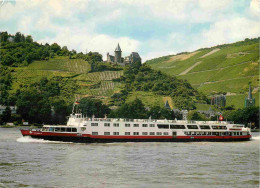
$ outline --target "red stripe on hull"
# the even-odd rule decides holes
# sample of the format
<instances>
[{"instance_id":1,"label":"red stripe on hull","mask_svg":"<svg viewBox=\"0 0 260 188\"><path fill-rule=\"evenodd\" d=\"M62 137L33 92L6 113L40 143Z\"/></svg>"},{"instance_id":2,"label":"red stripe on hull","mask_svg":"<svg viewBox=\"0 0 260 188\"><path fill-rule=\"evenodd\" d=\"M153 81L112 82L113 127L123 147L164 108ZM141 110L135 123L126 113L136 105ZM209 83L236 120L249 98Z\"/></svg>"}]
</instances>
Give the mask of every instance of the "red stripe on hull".
<instances>
[{"instance_id":1,"label":"red stripe on hull","mask_svg":"<svg viewBox=\"0 0 260 188\"><path fill-rule=\"evenodd\" d=\"M35 131L25 130L21 130L22 135L25 136L38 136L36 135L43 136L61 136L68 137L72 137L74 136L75 137L79 135L76 133L63 133L47 132Z\"/></svg>"},{"instance_id":2,"label":"red stripe on hull","mask_svg":"<svg viewBox=\"0 0 260 188\"><path fill-rule=\"evenodd\" d=\"M63 133L47 132L35 131L25 130L21 130L22 135L25 136L31 136L38 137L36 136L43 137L47 136L60 137L86 137L94 139L115 140L125 139L134 140L147 140L151 139L156 140L156 139L161 140L165 139L166 140L172 139L187 140L187 139L194 140L224 140L247 139L251 138L251 135L230 136L181 136L145 136L139 135L141 136L134 135L128 136L130 135L93 135L89 134L69 133Z\"/></svg>"}]
</instances>

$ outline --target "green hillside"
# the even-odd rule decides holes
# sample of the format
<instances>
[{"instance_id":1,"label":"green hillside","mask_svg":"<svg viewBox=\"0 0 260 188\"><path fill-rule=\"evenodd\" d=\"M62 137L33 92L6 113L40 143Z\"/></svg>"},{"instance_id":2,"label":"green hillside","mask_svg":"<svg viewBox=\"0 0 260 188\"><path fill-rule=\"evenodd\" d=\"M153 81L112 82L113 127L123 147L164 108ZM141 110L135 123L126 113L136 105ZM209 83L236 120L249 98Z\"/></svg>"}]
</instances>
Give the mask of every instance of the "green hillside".
<instances>
[{"instance_id":1,"label":"green hillside","mask_svg":"<svg viewBox=\"0 0 260 188\"><path fill-rule=\"evenodd\" d=\"M74 100L75 94L82 97L91 96L95 98L101 99L105 104L109 104L111 96L115 93L121 92L120 90L124 89L124 83L113 80L120 78L123 74L123 70L117 71L90 72L90 66L88 62L81 59L70 59L64 56L57 56L51 59L42 61L35 61L27 66L19 67L12 67L12 71L11 73L13 80L12 88L9 93L15 95L18 89L23 88L32 84L37 83L43 78L51 79L59 77L66 81L64 84L61 95L70 100ZM158 95L150 91L140 91L132 90L127 97L126 102L134 101L137 97L147 106L151 106L158 105L162 107L165 103L167 99L171 107L175 106L174 105L170 96L168 95ZM74 94L71 94L72 91Z\"/></svg>"},{"instance_id":2,"label":"green hillside","mask_svg":"<svg viewBox=\"0 0 260 188\"><path fill-rule=\"evenodd\" d=\"M259 38L257 39L247 39L244 41L214 47L205 49L200 49L192 52L166 56L150 60L146 62L149 65L154 69L164 72L170 75L174 75L181 79L186 79L192 86L210 97L216 94L225 93L227 94L227 105L233 105L237 108L240 108L244 106L244 100L248 91L248 84L250 81L253 88L253 97L255 97L257 105L259 105Z\"/></svg>"},{"instance_id":3,"label":"green hillside","mask_svg":"<svg viewBox=\"0 0 260 188\"><path fill-rule=\"evenodd\" d=\"M45 61L36 61L32 63L28 66L13 68L12 74L13 80L13 86L11 92L15 93L18 88L23 85L27 85L38 82L44 77L50 79L56 77L61 77L69 82L65 83L69 87L74 87L75 93L81 96L93 96L101 99L107 103L107 98L111 96L114 92L118 92L120 84L112 80L118 78L122 75L122 71L109 71L97 72L89 73L90 69L89 63L81 59L70 59L67 57L62 56L60 57L56 57L52 59Z\"/></svg>"}]
</instances>

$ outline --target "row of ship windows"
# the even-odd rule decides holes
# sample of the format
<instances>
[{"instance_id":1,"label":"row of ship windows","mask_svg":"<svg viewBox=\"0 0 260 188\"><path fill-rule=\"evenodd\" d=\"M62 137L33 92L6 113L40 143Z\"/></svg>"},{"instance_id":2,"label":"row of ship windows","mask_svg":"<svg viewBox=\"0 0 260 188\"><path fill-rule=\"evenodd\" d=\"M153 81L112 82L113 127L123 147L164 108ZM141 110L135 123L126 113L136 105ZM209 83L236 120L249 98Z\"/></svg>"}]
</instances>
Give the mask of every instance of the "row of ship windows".
<instances>
[{"instance_id":1,"label":"row of ship windows","mask_svg":"<svg viewBox=\"0 0 260 188\"><path fill-rule=\"evenodd\" d=\"M167 132L149 132L149 135L169 135L169 133ZM119 132L113 132L113 134L110 134L110 132L104 132L104 135L119 135ZM133 135L139 135L139 132L133 132L132 136ZM125 135L131 135L131 133L129 132L125 132L124 136ZM98 132L92 132L92 135L98 135ZM148 135L148 132L142 132L142 135ZM140 134L141 136L141 133Z\"/></svg>"},{"instance_id":2,"label":"row of ship windows","mask_svg":"<svg viewBox=\"0 0 260 188\"><path fill-rule=\"evenodd\" d=\"M43 131L58 132L77 132L77 128L62 127L43 127L42 130Z\"/></svg>"},{"instance_id":3,"label":"row of ship windows","mask_svg":"<svg viewBox=\"0 0 260 188\"><path fill-rule=\"evenodd\" d=\"M185 135L198 135L196 136L200 135L198 136L202 135L205 136L203 135L208 136L234 136L245 135L249 134L249 132L245 133L247 132L184 132Z\"/></svg>"},{"instance_id":4,"label":"row of ship windows","mask_svg":"<svg viewBox=\"0 0 260 188\"><path fill-rule=\"evenodd\" d=\"M104 127L110 127L110 123L104 123ZM119 127L119 123L113 123L114 128L115 127ZM91 123L91 126L98 126L98 123ZM148 127L148 125L149 124L142 124L142 127ZM139 124L133 124L133 127L139 127ZM131 125L129 124L125 124L125 127L131 127ZM151 127L155 127L155 125L154 124L150 124L149 126Z\"/></svg>"},{"instance_id":5,"label":"row of ship windows","mask_svg":"<svg viewBox=\"0 0 260 188\"><path fill-rule=\"evenodd\" d=\"M185 125L177 125L161 124L157 124L158 128L161 129L186 129ZM221 126L215 125L217 126L211 126L213 130L214 129L222 129L226 130L228 128L225 126ZM209 125L199 125L200 129L211 129ZM198 129L198 126L196 125L187 125L187 128L190 129ZM104 127L110 127L110 123L104 123ZM119 123L113 123L114 128L115 127L119 127ZM91 126L98 126L98 123L91 123ZM125 127L131 127L131 124L125 124ZM133 127L139 127L139 124L133 124ZM142 124L142 127L148 127L148 124ZM155 127L155 124L149 124L149 127Z\"/></svg>"}]
</instances>

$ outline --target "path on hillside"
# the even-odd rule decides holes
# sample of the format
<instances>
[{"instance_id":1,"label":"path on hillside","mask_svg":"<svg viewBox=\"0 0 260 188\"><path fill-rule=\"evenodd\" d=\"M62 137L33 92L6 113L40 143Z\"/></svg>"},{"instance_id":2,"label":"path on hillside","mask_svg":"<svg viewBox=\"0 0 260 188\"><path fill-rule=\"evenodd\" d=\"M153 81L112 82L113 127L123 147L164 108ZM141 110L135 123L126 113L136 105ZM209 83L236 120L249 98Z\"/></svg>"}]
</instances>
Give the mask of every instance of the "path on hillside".
<instances>
[{"instance_id":1,"label":"path on hillside","mask_svg":"<svg viewBox=\"0 0 260 188\"><path fill-rule=\"evenodd\" d=\"M198 61L200 62L197 62L191 66L181 73L178 75L185 75L186 74L195 67L201 63L202 63L202 61ZM214 53L220 50L221 49L218 48L214 49L206 54L200 57L201 58L203 58L213 54Z\"/></svg>"},{"instance_id":2,"label":"path on hillside","mask_svg":"<svg viewBox=\"0 0 260 188\"><path fill-rule=\"evenodd\" d=\"M177 66L167 66L169 67L165 66L167 67L157 67L160 68L173 68Z\"/></svg>"},{"instance_id":3,"label":"path on hillside","mask_svg":"<svg viewBox=\"0 0 260 188\"><path fill-rule=\"evenodd\" d=\"M244 62L233 65L230 65L228 66L215 69L211 69L202 71L198 71L189 73L186 74L193 74L207 72L212 71L221 70L232 67L237 66L243 64L250 63L254 63L250 61L246 61L248 62Z\"/></svg>"},{"instance_id":4,"label":"path on hillside","mask_svg":"<svg viewBox=\"0 0 260 188\"><path fill-rule=\"evenodd\" d=\"M220 50L221 49L218 48L214 49L208 53L200 57L201 58L203 58L213 54L214 53Z\"/></svg>"},{"instance_id":5,"label":"path on hillside","mask_svg":"<svg viewBox=\"0 0 260 188\"><path fill-rule=\"evenodd\" d=\"M198 84L191 84L194 85L200 85L198 88L202 86L203 85L209 84L222 82L227 81L240 79L247 78L251 78L259 75L252 75L254 76L249 76L236 78L230 79L221 80L213 81L205 82Z\"/></svg>"},{"instance_id":6,"label":"path on hillside","mask_svg":"<svg viewBox=\"0 0 260 188\"><path fill-rule=\"evenodd\" d=\"M200 61L196 63L181 73L178 75L185 75L186 74L192 69L201 63L203 62L201 61Z\"/></svg>"}]
</instances>

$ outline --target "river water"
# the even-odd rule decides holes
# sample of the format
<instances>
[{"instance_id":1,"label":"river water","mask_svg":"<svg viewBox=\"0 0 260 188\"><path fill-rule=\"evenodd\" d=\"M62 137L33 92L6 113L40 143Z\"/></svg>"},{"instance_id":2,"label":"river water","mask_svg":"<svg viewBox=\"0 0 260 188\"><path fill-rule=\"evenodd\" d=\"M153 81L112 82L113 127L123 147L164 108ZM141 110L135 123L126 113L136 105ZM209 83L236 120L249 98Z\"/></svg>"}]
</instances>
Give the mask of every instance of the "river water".
<instances>
[{"instance_id":1,"label":"river water","mask_svg":"<svg viewBox=\"0 0 260 188\"><path fill-rule=\"evenodd\" d=\"M125 143L91 144L65 143L45 141L21 136L19 129L15 128L0 128L0 187L114 187L179 187L259 187L259 147L260 137L259 133L254 133L252 141L238 142L203 142L181 143Z\"/></svg>"}]
</instances>

